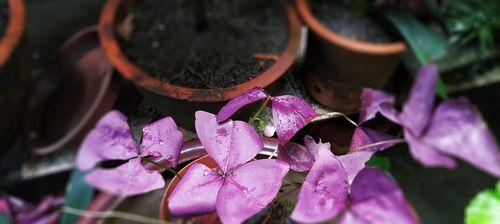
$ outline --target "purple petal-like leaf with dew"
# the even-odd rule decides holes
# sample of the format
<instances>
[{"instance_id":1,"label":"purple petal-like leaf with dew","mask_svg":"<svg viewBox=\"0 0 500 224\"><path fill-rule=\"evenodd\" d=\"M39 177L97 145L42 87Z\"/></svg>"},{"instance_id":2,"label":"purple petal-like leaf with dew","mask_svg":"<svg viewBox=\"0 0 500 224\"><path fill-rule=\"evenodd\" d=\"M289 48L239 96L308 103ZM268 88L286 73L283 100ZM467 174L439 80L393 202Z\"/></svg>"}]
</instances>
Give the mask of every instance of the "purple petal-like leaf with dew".
<instances>
[{"instance_id":1,"label":"purple petal-like leaf with dew","mask_svg":"<svg viewBox=\"0 0 500 224\"><path fill-rule=\"evenodd\" d=\"M179 182L171 194L168 199L168 206L169 210L174 216L197 215L206 214L214 211L216 207L216 202L218 193L222 185L223 181L222 177L214 170L200 163L194 163L189 169Z\"/></svg>"},{"instance_id":2,"label":"purple petal-like leaf with dew","mask_svg":"<svg viewBox=\"0 0 500 224\"><path fill-rule=\"evenodd\" d=\"M223 123L218 123L214 114L202 111L197 111L195 114L196 118L195 125L198 136L206 151L224 173L252 159L263 147L263 141L252 126L245 122L228 120Z\"/></svg>"},{"instance_id":3,"label":"purple petal-like leaf with dew","mask_svg":"<svg viewBox=\"0 0 500 224\"><path fill-rule=\"evenodd\" d=\"M399 115L400 124L410 130L415 136L420 137L422 133L427 126L428 123L431 118L431 114L434 106L436 80L437 76L437 68L433 65L421 67L418 72L417 77L412 87L409 97L403 106L403 111Z\"/></svg>"},{"instance_id":4,"label":"purple petal-like leaf with dew","mask_svg":"<svg viewBox=\"0 0 500 224\"><path fill-rule=\"evenodd\" d=\"M142 166L140 157L130 160L126 163L112 169L97 169L90 172L85 178L88 183L97 188L103 191L114 194L124 196L128 196L140 194L155 190L163 187L165 183L162 177L158 171L148 170Z\"/></svg>"},{"instance_id":5,"label":"purple petal-like leaf with dew","mask_svg":"<svg viewBox=\"0 0 500 224\"><path fill-rule=\"evenodd\" d=\"M351 183L353 180L362 169L365 168L365 164L371 157L374 153L375 152L369 151L356 151L358 152L353 152L343 155L335 157L340 161L348 176L349 183Z\"/></svg>"},{"instance_id":6,"label":"purple petal-like leaf with dew","mask_svg":"<svg viewBox=\"0 0 500 224\"><path fill-rule=\"evenodd\" d=\"M76 161L78 168L82 170L87 170L93 167L98 163L105 160L126 160L138 155L137 145L130 132L126 117L118 111L110 111L100 119L95 128L88 133L80 147Z\"/></svg>"},{"instance_id":7,"label":"purple petal-like leaf with dew","mask_svg":"<svg viewBox=\"0 0 500 224\"><path fill-rule=\"evenodd\" d=\"M289 142L284 145L278 145L278 160L282 161L290 165L290 169L298 172L302 172L309 171L313 164L315 160L314 155L305 148L295 143Z\"/></svg>"},{"instance_id":8,"label":"purple petal-like leaf with dew","mask_svg":"<svg viewBox=\"0 0 500 224\"><path fill-rule=\"evenodd\" d=\"M360 105L359 112L359 123L361 124L376 117L376 114L379 113L388 119L396 123L400 123L399 122L396 117L397 112L394 108L395 98L391 95L382 91L375 90L370 88L364 88L362 92Z\"/></svg>"},{"instance_id":9,"label":"purple petal-like leaf with dew","mask_svg":"<svg viewBox=\"0 0 500 224\"><path fill-rule=\"evenodd\" d=\"M224 106L220 109L217 115L217 121L220 122L227 120L230 117L237 111L243 107L247 105L266 98L268 94L264 92L264 90L258 87L255 87L242 94L241 95L236 97L231 100Z\"/></svg>"},{"instance_id":10,"label":"purple petal-like leaf with dew","mask_svg":"<svg viewBox=\"0 0 500 224\"><path fill-rule=\"evenodd\" d=\"M310 136L305 136L304 138L304 142L307 149L313 156L315 160L317 160L319 156L320 151L330 151L331 149L331 144L327 142L326 143L322 143L320 140L317 144L316 141Z\"/></svg>"},{"instance_id":11,"label":"purple petal-like leaf with dew","mask_svg":"<svg viewBox=\"0 0 500 224\"><path fill-rule=\"evenodd\" d=\"M402 192L399 188L382 170L374 168L364 168L354 180L350 189L350 196L351 202L348 209L340 220L339 224L367 224L371 223L386 224L398 223L399 224L414 224L419 223L418 219L407 202Z\"/></svg>"},{"instance_id":12,"label":"purple petal-like leaf with dew","mask_svg":"<svg viewBox=\"0 0 500 224\"><path fill-rule=\"evenodd\" d=\"M291 215L292 220L303 223L312 223L323 222L332 219L346 207L346 202L349 184L348 183L348 176L340 162L330 151L330 150L323 147L318 147L318 156L307 176L305 181L302 186L299 194L297 203L295 208Z\"/></svg>"},{"instance_id":13,"label":"purple petal-like leaf with dew","mask_svg":"<svg viewBox=\"0 0 500 224\"><path fill-rule=\"evenodd\" d=\"M288 95L282 95L284 96L274 97L271 98L273 121L280 144L284 144L288 141L301 129L310 121L318 115L310 105L304 100L300 98L294 96Z\"/></svg>"},{"instance_id":14,"label":"purple petal-like leaf with dew","mask_svg":"<svg viewBox=\"0 0 500 224\"><path fill-rule=\"evenodd\" d=\"M409 150L412 155L412 157L423 165L427 167L443 167L451 169L456 166L456 162L450 157L438 151L433 147L423 142L421 139L414 137L412 133L406 130L405 129L404 134L405 138L409 146Z\"/></svg>"},{"instance_id":15,"label":"purple petal-like leaf with dew","mask_svg":"<svg viewBox=\"0 0 500 224\"><path fill-rule=\"evenodd\" d=\"M11 210L10 207L8 199L5 197L0 197L0 214L4 215L8 220L11 220L13 215Z\"/></svg>"},{"instance_id":16,"label":"purple petal-like leaf with dew","mask_svg":"<svg viewBox=\"0 0 500 224\"><path fill-rule=\"evenodd\" d=\"M386 141L395 139L395 137L391 135L385 133L381 133L365 127L357 127L353 135L350 146L350 152L361 151L370 151L374 152L377 151L381 151L394 145L394 143L390 143L365 147L366 146L372 144Z\"/></svg>"},{"instance_id":17,"label":"purple petal-like leaf with dew","mask_svg":"<svg viewBox=\"0 0 500 224\"><path fill-rule=\"evenodd\" d=\"M143 157L148 156L163 157L170 167L175 167L177 164L179 155L182 148L183 142L183 134L177 128L177 126L174 121L171 117L167 117L147 125L143 129L141 146L140 147L140 155Z\"/></svg>"},{"instance_id":18,"label":"purple petal-like leaf with dew","mask_svg":"<svg viewBox=\"0 0 500 224\"><path fill-rule=\"evenodd\" d=\"M289 166L282 162L272 159L265 159L261 160L255 160L236 168L224 179L224 183L219 192L216 205L218 215L223 223L240 223L261 211L273 200L279 191L283 179L289 170Z\"/></svg>"},{"instance_id":19,"label":"purple petal-like leaf with dew","mask_svg":"<svg viewBox=\"0 0 500 224\"><path fill-rule=\"evenodd\" d=\"M431 145L442 153L454 156L468 162L482 170L500 178L500 150L494 136L488 128L476 107L467 100L463 98L459 99L446 101L440 104L436 110L431 121L430 126L422 140Z\"/></svg>"}]
</instances>

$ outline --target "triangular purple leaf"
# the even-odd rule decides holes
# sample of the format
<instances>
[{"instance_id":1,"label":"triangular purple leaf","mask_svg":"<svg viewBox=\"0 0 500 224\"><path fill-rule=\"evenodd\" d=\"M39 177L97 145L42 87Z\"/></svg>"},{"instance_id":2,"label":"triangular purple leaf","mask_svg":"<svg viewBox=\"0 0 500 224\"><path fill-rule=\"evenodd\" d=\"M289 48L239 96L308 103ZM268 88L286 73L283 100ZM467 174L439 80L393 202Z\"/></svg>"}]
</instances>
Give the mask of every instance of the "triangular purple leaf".
<instances>
[{"instance_id":1,"label":"triangular purple leaf","mask_svg":"<svg viewBox=\"0 0 500 224\"><path fill-rule=\"evenodd\" d=\"M170 167L176 167L178 159L183 143L183 134L178 130L173 118L167 117L147 125L143 129L141 146L140 147L140 155L144 157L149 156L163 157Z\"/></svg>"},{"instance_id":2,"label":"triangular purple leaf","mask_svg":"<svg viewBox=\"0 0 500 224\"><path fill-rule=\"evenodd\" d=\"M359 111L359 123L361 124L376 117L376 114L379 113L388 119L396 123L398 123L396 116L397 112L394 108L394 104L395 100L393 96L387 93L369 88L364 88L361 95L361 101Z\"/></svg>"},{"instance_id":3,"label":"triangular purple leaf","mask_svg":"<svg viewBox=\"0 0 500 224\"><path fill-rule=\"evenodd\" d=\"M456 167L456 162L450 157L437 151L435 148L425 143L420 139L413 136L414 135L405 129L404 136L408 143L410 152L412 155L412 157L423 165L427 167L444 167L450 169Z\"/></svg>"},{"instance_id":4,"label":"triangular purple leaf","mask_svg":"<svg viewBox=\"0 0 500 224\"><path fill-rule=\"evenodd\" d=\"M466 161L479 168L497 177L500 177L500 150L494 136L490 131L475 106L474 106L465 99L458 99L456 100L449 100L442 103L437 108L431 121L430 126L423 139L428 144L434 146L439 152L454 156Z\"/></svg>"},{"instance_id":5,"label":"triangular purple leaf","mask_svg":"<svg viewBox=\"0 0 500 224\"><path fill-rule=\"evenodd\" d=\"M359 151L357 152L352 152L348 154L339 156L337 156L337 158L340 162L348 175L348 178L350 184L353 180L362 169L365 168L365 164L371 157L374 153L375 152L367 151Z\"/></svg>"},{"instance_id":6,"label":"triangular purple leaf","mask_svg":"<svg viewBox=\"0 0 500 224\"><path fill-rule=\"evenodd\" d=\"M418 72L417 77L412 87L409 97L403 106L403 111L398 115L402 125L411 131L415 136L419 137L427 126L428 123L431 117L434 105L436 80L437 76L437 68L433 65L421 67Z\"/></svg>"},{"instance_id":7,"label":"triangular purple leaf","mask_svg":"<svg viewBox=\"0 0 500 224\"><path fill-rule=\"evenodd\" d=\"M339 222L341 224L367 224L371 223L386 224L398 223L399 224L412 224L419 223L418 219L413 212L400 189L382 170L374 168L364 168L354 180L350 189L350 204L349 208Z\"/></svg>"},{"instance_id":8,"label":"triangular purple leaf","mask_svg":"<svg viewBox=\"0 0 500 224\"><path fill-rule=\"evenodd\" d=\"M307 149L293 142L289 142L284 145L279 145L278 156L278 160L282 161L290 165L290 169L299 172L304 172L310 170L315 160L314 155L310 153Z\"/></svg>"},{"instance_id":9,"label":"triangular purple leaf","mask_svg":"<svg viewBox=\"0 0 500 224\"><path fill-rule=\"evenodd\" d=\"M195 115L196 116L195 125L198 136L206 151L210 156L218 165L224 173L252 159L263 147L263 141L252 126L244 122L228 120L222 123L218 123L215 115L202 111L197 111Z\"/></svg>"},{"instance_id":10,"label":"triangular purple leaf","mask_svg":"<svg viewBox=\"0 0 500 224\"><path fill-rule=\"evenodd\" d=\"M264 92L261 88L255 87L244 93L243 94L236 97L231 100L224 106L220 109L217 115L217 121L220 122L224 121L231 117L234 113L243 107L247 105L263 99L269 96Z\"/></svg>"},{"instance_id":11,"label":"triangular purple leaf","mask_svg":"<svg viewBox=\"0 0 500 224\"><path fill-rule=\"evenodd\" d=\"M95 128L88 133L81 145L76 159L76 163L79 169L83 170L87 170L93 167L98 163L105 160L126 160L138 155L137 145L130 132L126 117L118 111L110 111L100 119Z\"/></svg>"},{"instance_id":12,"label":"triangular purple leaf","mask_svg":"<svg viewBox=\"0 0 500 224\"><path fill-rule=\"evenodd\" d=\"M284 144L288 141L301 129L310 121L318 115L310 105L304 100L295 96L287 95L276 97L271 97L273 121L280 144Z\"/></svg>"},{"instance_id":13,"label":"triangular purple leaf","mask_svg":"<svg viewBox=\"0 0 500 224\"><path fill-rule=\"evenodd\" d=\"M164 187L165 182L164 182L163 178L158 171L147 170L142 166L140 157L130 160L126 163L112 169L97 169L90 172L85 179L91 185L103 191L117 195L128 196L140 194L144 193Z\"/></svg>"},{"instance_id":14,"label":"triangular purple leaf","mask_svg":"<svg viewBox=\"0 0 500 224\"><path fill-rule=\"evenodd\" d=\"M220 218L223 223L240 223L261 211L269 204L270 204L279 191L283 179L289 169L288 165L282 162L270 159L252 161L235 169L224 179L224 183L218 194L217 203L217 212Z\"/></svg>"},{"instance_id":15,"label":"triangular purple leaf","mask_svg":"<svg viewBox=\"0 0 500 224\"><path fill-rule=\"evenodd\" d=\"M376 143L391 140L396 138L390 134L380 133L371 129L363 127L357 127L353 135L350 146L350 152L361 151L370 151L374 152L377 151L381 151L394 145L394 143L391 143L374 146L368 147L363 147L365 146Z\"/></svg>"},{"instance_id":16,"label":"triangular purple leaf","mask_svg":"<svg viewBox=\"0 0 500 224\"><path fill-rule=\"evenodd\" d=\"M296 206L291 216L294 221L304 223L313 223L326 221L332 219L344 209L346 205L346 201L348 190L348 175L337 158L325 147L318 147L318 156L307 176L306 179L301 188Z\"/></svg>"},{"instance_id":17,"label":"triangular purple leaf","mask_svg":"<svg viewBox=\"0 0 500 224\"><path fill-rule=\"evenodd\" d=\"M213 170L203 164L195 163L189 169L179 182L172 193L170 195L168 199L168 207L170 212L175 216L196 215L206 214L215 210L216 206L217 195L223 183L222 177Z\"/></svg>"}]
</instances>

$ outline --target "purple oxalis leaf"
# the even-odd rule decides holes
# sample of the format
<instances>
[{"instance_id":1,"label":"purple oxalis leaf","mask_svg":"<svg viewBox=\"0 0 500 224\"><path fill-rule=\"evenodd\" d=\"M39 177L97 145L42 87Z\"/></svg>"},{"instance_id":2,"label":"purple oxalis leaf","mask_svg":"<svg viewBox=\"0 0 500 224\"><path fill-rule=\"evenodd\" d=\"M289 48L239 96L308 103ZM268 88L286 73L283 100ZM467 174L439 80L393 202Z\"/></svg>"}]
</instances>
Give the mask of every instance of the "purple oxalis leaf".
<instances>
[{"instance_id":1,"label":"purple oxalis leaf","mask_svg":"<svg viewBox=\"0 0 500 224\"><path fill-rule=\"evenodd\" d=\"M263 147L263 141L252 126L247 123L240 121L235 121L229 120L223 123L218 123L215 115L202 111L197 111L195 114L196 118L195 125L198 136L206 151L210 156L214 160L224 173L252 159Z\"/></svg>"},{"instance_id":2,"label":"purple oxalis leaf","mask_svg":"<svg viewBox=\"0 0 500 224\"><path fill-rule=\"evenodd\" d=\"M396 116L396 111L394 108L394 104L395 100L393 96L382 91L378 91L370 88L364 88L361 95L361 101L359 111L359 123L361 124L374 118L378 112L388 119L396 123L398 123Z\"/></svg>"},{"instance_id":3,"label":"purple oxalis leaf","mask_svg":"<svg viewBox=\"0 0 500 224\"><path fill-rule=\"evenodd\" d=\"M394 145L394 143L391 143L362 148L368 145L381 142L395 139L395 137L391 135L383 133L380 133L371 129L364 127L357 127L353 135L350 146L350 152L361 151L373 151L371 152L381 151Z\"/></svg>"},{"instance_id":4,"label":"purple oxalis leaf","mask_svg":"<svg viewBox=\"0 0 500 224\"><path fill-rule=\"evenodd\" d=\"M399 115L400 124L407 128L416 136L420 136L426 127L430 119L434 104L437 69L433 64L428 66L424 66L419 69L416 80L412 87L409 97L403 107L403 111Z\"/></svg>"},{"instance_id":5,"label":"purple oxalis leaf","mask_svg":"<svg viewBox=\"0 0 500 224\"><path fill-rule=\"evenodd\" d=\"M168 206L171 213L176 216L195 215L210 213L215 210L216 206L217 195L222 185L223 181L222 177L213 170L202 164L196 163L191 166L186 174L182 178L168 199L169 203Z\"/></svg>"},{"instance_id":6,"label":"purple oxalis leaf","mask_svg":"<svg viewBox=\"0 0 500 224\"><path fill-rule=\"evenodd\" d=\"M111 111L101 118L94 129L87 135L82 144L78 153L76 161L78 167L82 170L86 170L92 168L99 162L106 160L126 160L131 158L137 156L138 152L135 140L132 137L128 126L127 119L123 114L117 111Z\"/></svg>"},{"instance_id":7,"label":"purple oxalis leaf","mask_svg":"<svg viewBox=\"0 0 500 224\"><path fill-rule=\"evenodd\" d=\"M261 211L270 204L279 191L283 179L289 169L288 165L282 162L272 159L264 159L250 162L234 169L225 179L217 197L217 212L220 218L223 223L240 223Z\"/></svg>"},{"instance_id":8,"label":"purple oxalis leaf","mask_svg":"<svg viewBox=\"0 0 500 224\"><path fill-rule=\"evenodd\" d=\"M405 138L408 143L410 152L412 155L412 157L423 165L429 167L445 167L450 169L455 167L456 165L455 161L450 157L439 152L433 147L421 141L421 139L414 137L412 133L405 130L404 133Z\"/></svg>"},{"instance_id":9,"label":"purple oxalis leaf","mask_svg":"<svg viewBox=\"0 0 500 224\"><path fill-rule=\"evenodd\" d=\"M220 122L227 120L230 117L237 111L243 107L247 105L266 98L269 95L263 91L261 88L255 87L244 93L239 96L236 97L231 100L224 106L220 109L217 115L217 121Z\"/></svg>"},{"instance_id":10,"label":"purple oxalis leaf","mask_svg":"<svg viewBox=\"0 0 500 224\"><path fill-rule=\"evenodd\" d=\"M284 145L279 145L278 156L278 160L282 161L290 165L290 169L299 172L305 172L309 170L312 166L315 160L314 155L305 148L295 143L289 142Z\"/></svg>"},{"instance_id":11,"label":"purple oxalis leaf","mask_svg":"<svg viewBox=\"0 0 500 224\"><path fill-rule=\"evenodd\" d=\"M170 167L176 167L178 159L182 146L184 141L182 132L177 129L177 126L172 118L167 117L147 125L143 129L141 146L140 147L140 155L144 157L148 156L163 157Z\"/></svg>"},{"instance_id":12,"label":"purple oxalis leaf","mask_svg":"<svg viewBox=\"0 0 500 224\"><path fill-rule=\"evenodd\" d=\"M500 151L494 136L490 131L477 109L465 99L448 100L439 105L434 114L428 130L422 140L431 145L442 153L454 156L464 160L489 173L500 178Z\"/></svg>"},{"instance_id":13,"label":"purple oxalis leaf","mask_svg":"<svg viewBox=\"0 0 500 224\"><path fill-rule=\"evenodd\" d=\"M104 191L114 194L128 196L145 193L157 189L161 188L165 185L163 178L158 171L148 170L142 166L140 158L135 158L113 169L97 169L90 172L85 178L88 183Z\"/></svg>"},{"instance_id":14,"label":"purple oxalis leaf","mask_svg":"<svg viewBox=\"0 0 500 224\"><path fill-rule=\"evenodd\" d=\"M405 199L403 194L399 188L382 170L374 168L364 168L354 180L350 189L350 204L348 209L340 220L339 224L367 224L371 223L390 224L394 223L407 224L412 224L419 223L418 219Z\"/></svg>"},{"instance_id":15,"label":"purple oxalis leaf","mask_svg":"<svg viewBox=\"0 0 500 224\"><path fill-rule=\"evenodd\" d=\"M273 97L271 98L272 108L273 121L280 144L284 144L288 141L301 129L310 121L318 115L310 105L304 100L300 98L293 96L287 95L283 95L285 96Z\"/></svg>"},{"instance_id":16,"label":"purple oxalis leaf","mask_svg":"<svg viewBox=\"0 0 500 224\"><path fill-rule=\"evenodd\" d=\"M352 152L344 155L338 156L337 157L337 158L340 162L345 170L348 176L348 180L350 184L351 183L361 170L365 168L365 164L371 157L374 153L375 152L367 151L359 151L357 152Z\"/></svg>"},{"instance_id":17,"label":"purple oxalis leaf","mask_svg":"<svg viewBox=\"0 0 500 224\"><path fill-rule=\"evenodd\" d=\"M317 156L316 160L308 174L305 181L301 187L296 206L290 217L295 221L305 223L313 223L326 221L333 218L345 208L348 191L348 176L341 163L330 151L330 149L324 146L328 144L318 145L317 150Z\"/></svg>"}]
</instances>

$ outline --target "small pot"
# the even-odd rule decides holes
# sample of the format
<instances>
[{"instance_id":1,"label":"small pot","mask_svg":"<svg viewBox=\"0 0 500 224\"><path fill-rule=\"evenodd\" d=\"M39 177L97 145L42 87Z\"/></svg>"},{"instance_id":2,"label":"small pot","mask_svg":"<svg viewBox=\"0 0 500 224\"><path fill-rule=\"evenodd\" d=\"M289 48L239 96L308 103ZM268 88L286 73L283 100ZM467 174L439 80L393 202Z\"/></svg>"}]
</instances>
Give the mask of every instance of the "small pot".
<instances>
[{"instance_id":1,"label":"small pot","mask_svg":"<svg viewBox=\"0 0 500 224\"><path fill-rule=\"evenodd\" d=\"M25 45L23 36L25 27L25 5L23 0L7 0L9 15L8 22L3 35L0 40L0 121L0 153L8 149L14 140L21 125L22 116L24 111L26 94L28 92L30 81L29 77L30 71L30 54Z\"/></svg>"},{"instance_id":2,"label":"small pot","mask_svg":"<svg viewBox=\"0 0 500 224\"><path fill-rule=\"evenodd\" d=\"M394 71L402 55L406 49L404 42L397 42L384 44L372 43L351 38L346 37L330 29L319 21L313 14L309 6L310 0L295 0L295 4L299 14L306 25L309 27L310 33L308 41L308 50L305 61L305 85L310 94L319 102L338 111L345 113L352 113L356 111L360 102L361 89L365 87L380 88L387 80Z\"/></svg>"},{"instance_id":3,"label":"small pot","mask_svg":"<svg viewBox=\"0 0 500 224\"><path fill-rule=\"evenodd\" d=\"M113 76L112 66L107 60L99 44L96 27L89 27L79 32L67 41L37 80L29 100L28 109L26 114L24 135L27 147L36 155L44 155L61 149L79 144L79 140L91 129L102 115L111 109L118 94L120 81L118 76Z\"/></svg>"},{"instance_id":4,"label":"small pot","mask_svg":"<svg viewBox=\"0 0 500 224\"><path fill-rule=\"evenodd\" d=\"M282 54L273 66L258 76L244 83L231 87L216 89L200 89L183 87L160 81L148 74L125 55L119 44L115 30L116 26L123 20L124 12L136 1L114 0L108 0L102 11L99 23L99 35L101 43L109 60L125 79L133 83L140 88L142 95L154 104L160 112L175 117L182 127L190 130L194 130L193 115L196 110L204 110L214 113L225 102L237 96L254 87L259 87L266 88L279 79L294 63L298 56L304 33L299 19L291 5L287 5L288 25L288 38L286 46Z\"/></svg>"}]
</instances>

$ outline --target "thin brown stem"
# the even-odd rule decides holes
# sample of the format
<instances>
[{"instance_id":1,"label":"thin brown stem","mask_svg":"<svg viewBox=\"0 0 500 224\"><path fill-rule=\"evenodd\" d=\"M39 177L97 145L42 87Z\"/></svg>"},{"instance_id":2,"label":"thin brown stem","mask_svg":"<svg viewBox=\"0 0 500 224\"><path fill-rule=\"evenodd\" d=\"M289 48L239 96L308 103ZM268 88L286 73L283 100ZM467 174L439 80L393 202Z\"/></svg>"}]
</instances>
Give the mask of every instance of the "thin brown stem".
<instances>
[{"instance_id":1,"label":"thin brown stem","mask_svg":"<svg viewBox=\"0 0 500 224\"><path fill-rule=\"evenodd\" d=\"M365 149L371 147L383 145L388 144L394 144L403 143L407 141L404 139L393 139L391 140L382 141L366 145L352 149L350 150L353 151L357 151Z\"/></svg>"},{"instance_id":2,"label":"thin brown stem","mask_svg":"<svg viewBox=\"0 0 500 224\"><path fill-rule=\"evenodd\" d=\"M318 116L309 122L312 123L317 122L325 120L329 120L329 119L342 117L344 118L356 127L359 125L351 119L346 115L342 113L338 112L329 112L331 113L322 114Z\"/></svg>"},{"instance_id":3,"label":"thin brown stem","mask_svg":"<svg viewBox=\"0 0 500 224\"><path fill-rule=\"evenodd\" d=\"M70 214L87 217L100 218L116 218L133 221L134 223L153 224L167 224L168 222L161 220L153 218L142 216L135 214L117 211L104 211L106 212L92 211L82 210L70 207L62 207L61 211L64 213Z\"/></svg>"}]
</instances>

